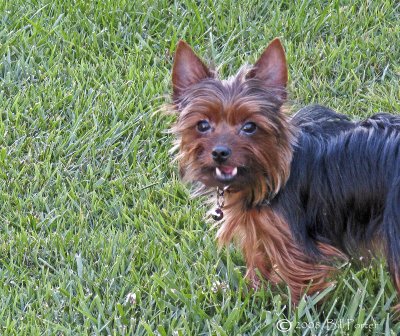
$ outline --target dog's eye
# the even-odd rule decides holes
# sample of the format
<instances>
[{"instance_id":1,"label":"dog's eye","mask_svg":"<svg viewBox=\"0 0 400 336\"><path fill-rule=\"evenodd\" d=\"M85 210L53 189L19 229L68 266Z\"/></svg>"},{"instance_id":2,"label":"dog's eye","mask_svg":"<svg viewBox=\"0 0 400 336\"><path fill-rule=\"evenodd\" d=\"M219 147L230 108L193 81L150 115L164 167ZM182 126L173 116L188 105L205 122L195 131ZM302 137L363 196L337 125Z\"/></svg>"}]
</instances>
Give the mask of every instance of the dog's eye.
<instances>
[{"instance_id":1,"label":"dog's eye","mask_svg":"<svg viewBox=\"0 0 400 336\"><path fill-rule=\"evenodd\" d=\"M254 134L257 128L256 124L253 122L248 122L244 124L241 129L241 132L244 132L246 134Z\"/></svg>"},{"instance_id":2,"label":"dog's eye","mask_svg":"<svg viewBox=\"0 0 400 336\"><path fill-rule=\"evenodd\" d=\"M197 123L197 129L199 132L204 133L211 129L211 127L210 123L206 120L202 120Z\"/></svg>"}]
</instances>

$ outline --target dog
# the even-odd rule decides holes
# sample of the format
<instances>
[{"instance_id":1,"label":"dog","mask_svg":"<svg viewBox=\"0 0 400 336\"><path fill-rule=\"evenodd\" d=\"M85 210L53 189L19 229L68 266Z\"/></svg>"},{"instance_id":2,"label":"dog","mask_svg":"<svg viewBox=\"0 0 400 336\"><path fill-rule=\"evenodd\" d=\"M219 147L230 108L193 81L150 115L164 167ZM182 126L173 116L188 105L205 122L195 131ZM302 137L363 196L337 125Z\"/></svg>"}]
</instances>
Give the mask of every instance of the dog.
<instances>
[{"instance_id":1,"label":"dog","mask_svg":"<svg viewBox=\"0 0 400 336\"><path fill-rule=\"evenodd\" d=\"M222 221L216 236L221 246L234 240L241 249L247 266L246 277L256 289L262 276L276 285L283 281L289 286L293 303L298 303L304 293L310 295L323 290L333 283L329 280L336 270L335 261L345 260L366 250L384 254L395 288L400 292L400 116L381 113L361 121L352 121L346 116L319 105L305 107L291 117L286 109L288 73L285 52L279 39L274 39L253 65L245 65L231 78L223 80L197 56L186 42L178 41L172 72L172 102L169 107L177 116L177 122L171 127L176 139L177 158L180 174L184 181L199 183L203 191L216 190L216 208L214 219Z\"/></svg>"}]
</instances>

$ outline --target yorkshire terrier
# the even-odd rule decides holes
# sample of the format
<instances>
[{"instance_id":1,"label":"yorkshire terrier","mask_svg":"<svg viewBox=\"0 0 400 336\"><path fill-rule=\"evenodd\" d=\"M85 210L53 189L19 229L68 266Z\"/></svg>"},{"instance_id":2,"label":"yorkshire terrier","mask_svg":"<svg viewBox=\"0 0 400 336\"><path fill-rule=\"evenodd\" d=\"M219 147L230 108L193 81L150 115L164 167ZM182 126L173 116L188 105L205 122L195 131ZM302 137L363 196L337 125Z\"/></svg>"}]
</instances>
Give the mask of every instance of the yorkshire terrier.
<instances>
[{"instance_id":1,"label":"yorkshire terrier","mask_svg":"<svg viewBox=\"0 0 400 336\"><path fill-rule=\"evenodd\" d=\"M327 280L335 269L331 260L344 259L363 251L370 250L383 253L396 289L400 290L400 117L382 113L361 121L356 122L325 107L317 105L305 107L290 118L285 108L287 96L286 88L288 79L285 53L279 39L274 39L253 66L243 66L236 75L226 80L219 79L216 71L209 69L186 42L180 41L177 46L172 73L173 94L171 108L178 116L172 131L176 136L180 173L184 180L201 184L205 190L217 189L215 220L222 219L217 235L220 244L226 244L234 239L242 250L247 266L246 276L256 288L260 284L259 274L275 284L283 280L289 287L293 302L297 303L305 292L310 295L322 290L332 283Z\"/></svg>"}]
</instances>

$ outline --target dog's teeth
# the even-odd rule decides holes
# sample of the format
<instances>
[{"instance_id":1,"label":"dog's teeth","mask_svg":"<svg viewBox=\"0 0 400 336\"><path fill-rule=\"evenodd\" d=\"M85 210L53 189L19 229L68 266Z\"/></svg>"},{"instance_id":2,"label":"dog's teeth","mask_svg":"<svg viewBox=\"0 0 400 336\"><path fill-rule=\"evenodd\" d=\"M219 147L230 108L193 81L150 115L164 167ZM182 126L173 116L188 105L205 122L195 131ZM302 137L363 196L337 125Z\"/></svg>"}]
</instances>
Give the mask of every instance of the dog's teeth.
<instances>
[{"instance_id":1,"label":"dog's teeth","mask_svg":"<svg viewBox=\"0 0 400 336\"><path fill-rule=\"evenodd\" d=\"M217 166L216 169L216 174L220 179L223 175L221 171Z\"/></svg>"},{"instance_id":2,"label":"dog's teeth","mask_svg":"<svg viewBox=\"0 0 400 336\"><path fill-rule=\"evenodd\" d=\"M235 167L232 172L231 174L233 177L237 175L237 167Z\"/></svg>"}]
</instances>

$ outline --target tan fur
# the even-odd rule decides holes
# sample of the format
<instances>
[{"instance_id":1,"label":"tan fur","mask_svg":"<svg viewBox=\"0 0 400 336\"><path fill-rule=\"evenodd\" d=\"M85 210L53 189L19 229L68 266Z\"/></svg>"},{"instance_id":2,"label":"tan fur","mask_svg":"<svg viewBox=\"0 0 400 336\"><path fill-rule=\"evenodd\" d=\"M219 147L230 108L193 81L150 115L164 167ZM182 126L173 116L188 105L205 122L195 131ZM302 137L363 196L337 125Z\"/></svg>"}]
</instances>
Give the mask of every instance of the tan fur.
<instances>
[{"instance_id":1,"label":"tan fur","mask_svg":"<svg viewBox=\"0 0 400 336\"><path fill-rule=\"evenodd\" d=\"M243 201L246 197L243 192L226 193L225 202L225 219L217 234L219 244L227 244L233 239L240 245L246 261L247 269L246 277L251 281L254 287L258 286L259 280L257 276L257 270L266 278L274 283L278 283L282 280L289 286L293 302L297 303L306 290L310 294L320 291L332 284L328 280L335 268L327 265L313 263L299 248L294 241L287 224L283 218L266 206L247 209L244 208ZM326 257L344 258L343 254L333 247L325 244L320 244L319 247Z\"/></svg>"}]
</instances>

